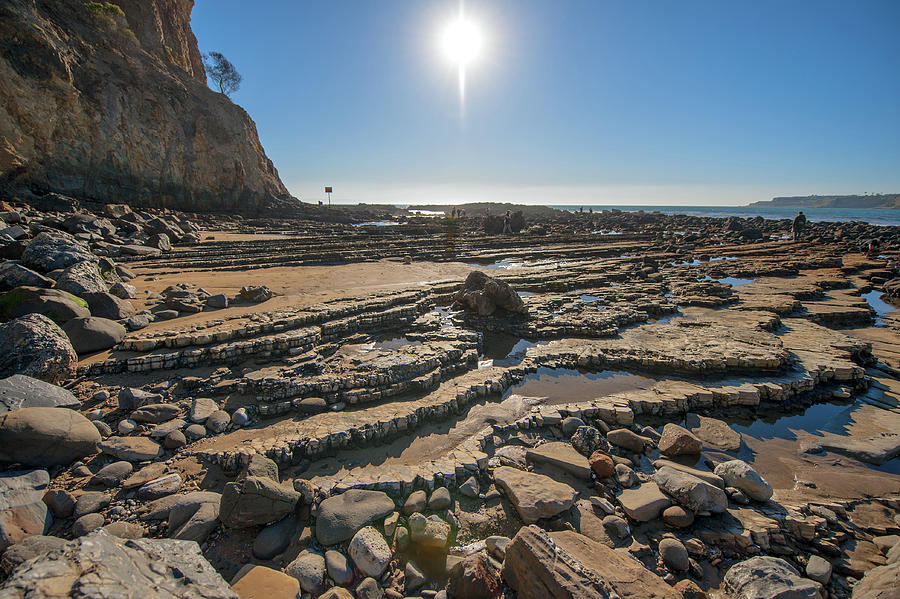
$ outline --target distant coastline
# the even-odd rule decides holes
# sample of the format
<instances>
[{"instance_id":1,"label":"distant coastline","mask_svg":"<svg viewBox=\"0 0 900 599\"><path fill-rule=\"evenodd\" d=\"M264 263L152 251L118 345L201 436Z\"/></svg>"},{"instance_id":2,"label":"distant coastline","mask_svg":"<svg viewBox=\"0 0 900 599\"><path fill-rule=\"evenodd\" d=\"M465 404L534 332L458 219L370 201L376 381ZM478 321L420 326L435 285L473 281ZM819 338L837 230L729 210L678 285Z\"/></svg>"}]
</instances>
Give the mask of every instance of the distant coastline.
<instances>
[{"instance_id":1,"label":"distant coastline","mask_svg":"<svg viewBox=\"0 0 900 599\"><path fill-rule=\"evenodd\" d=\"M826 196L820 195L781 197L776 197L771 200L753 202L748 206L762 208L770 207L791 208L829 208L852 209L900 209L900 194L879 194L875 195L840 195Z\"/></svg>"}]
</instances>

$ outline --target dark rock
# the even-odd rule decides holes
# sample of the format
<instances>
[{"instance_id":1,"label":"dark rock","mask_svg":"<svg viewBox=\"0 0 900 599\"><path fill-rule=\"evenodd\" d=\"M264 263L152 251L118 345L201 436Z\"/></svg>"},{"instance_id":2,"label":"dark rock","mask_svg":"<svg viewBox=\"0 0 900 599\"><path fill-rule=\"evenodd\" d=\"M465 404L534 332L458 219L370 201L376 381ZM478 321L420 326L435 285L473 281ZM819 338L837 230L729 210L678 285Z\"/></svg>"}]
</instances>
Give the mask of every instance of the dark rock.
<instances>
[{"instance_id":1,"label":"dark rock","mask_svg":"<svg viewBox=\"0 0 900 599\"><path fill-rule=\"evenodd\" d=\"M141 389L128 387L122 387L118 395L118 407L123 410L129 411L137 409L146 405L163 403L163 396L157 393L148 392Z\"/></svg>"},{"instance_id":2,"label":"dark rock","mask_svg":"<svg viewBox=\"0 0 900 599\"><path fill-rule=\"evenodd\" d=\"M491 316L499 309L511 313L524 313L526 309L524 303L517 293L506 283L492 278L480 271L472 271L467 277L462 289L454 297L454 301L465 308L481 316Z\"/></svg>"},{"instance_id":3,"label":"dark rock","mask_svg":"<svg viewBox=\"0 0 900 599\"><path fill-rule=\"evenodd\" d=\"M274 297L274 293L266 286L243 286L239 293L240 297L248 301L255 303L260 303L268 300Z\"/></svg>"},{"instance_id":4,"label":"dark rock","mask_svg":"<svg viewBox=\"0 0 900 599\"><path fill-rule=\"evenodd\" d=\"M131 413L130 418L136 422L154 423L155 424L168 421L178 416L181 410L179 406L172 404L160 403L154 404L146 404Z\"/></svg>"},{"instance_id":5,"label":"dark rock","mask_svg":"<svg viewBox=\"0 0 900 599\"><path fill-rule=\"evenodd\" d=\"M80 295L88 304L92 316L114 320L122 320L131 317L135 312L134 307L129 301L121 299L110 293L87 293Z\"/></svg>"},{"instance_id":6,"label":"dark rock","mask_svg":"<svg viewBox=\"0 0 900 599\"><path fill-rule=\"evenodd\" d=\"M20 409L0 415L0 462L39 466L66 465L81 458L97 452L97 443L101 441L100 434L90 421L77 412L64 408L33 407Z\"/></svg>"},{"instance_id":7,"label":"dark rock","mask_svg":"<svg viewBox=\"0 0 900 599\"><path fill-rule=\"evenodd\" d=\"M44 555L59 549L65 545L66 541L58 537L39 535L35 535L27 537L15 544L11 546L4 552L0 561L0 573L5 576L21 564L30 559Z\"/></svg>"},{"instance_id":8,"label":"dark rock","mask_svg":"<svg viewBox=\"0 0 900 599\"><path fill-rule=\"evenodd\" d=\"M18 287L0 296L0 317L7 320L35 313L46 316L58 324L62 324L76 317L89 317L91 313L85 301L69 293L56 289L43 289L36 287Z\"/></svg>"},{"instance_id":9,"label":"dark rock","mask_svg":"<svg viewBox=\"0 0 900 599\"><path fill-rule=\"evenodd\" d=\"M351 489L339 495L328 498L321 502L316 522L316 537L321 544L327 546L333 545L349 539L360 529L375 519L384 517L394 511L396 505L385 493L378 491Z\"/></svg>"},{"instance_id":10,"label":"dark rock","mask_svg":"<svg viewBox=\"0 0 900 599\"><path fill-rule=\"evenodd\" d=\"M52 407L75 408L79 407L81 402L69 391L61 387L25 375L17 374L0 380L0 414L22 408L39 407Z\"/></svg>"},{"instance_id":11,"label":"dark rock","mask_svg":"<svg viewBox=\"0 0 900 599\"><path fill-rule=\"evenodd\" d=\"M136 591L148 599L161 599L165 597L192 597L198 599L237 599L236 595L203 556L197 543L170 539L120 539L100 530L66 543L64 547L19 565L4 583L3 590L13 597L32 597L45 596L48 580L54 580L55 597L85 596L85 589L98 589L91 596L133 596Z\"/></svg>"},{"instance_id":12,"label":"dark rock","mask_svg":"<svg viewBox=\"0 0 900 599\"><path fill-rule=\"evenodd\" d=\"M43 272L48 272L59 269L64 269L81 261L95 261L96 257L89 251L85 245L77 241L70 235L60 232L49 233L41 232L29 243L22 255L22 260L25 265Z\"/></svg>"},{"instance_id":13,"label":"dark rock","mask_svg":"<svg viewBox=\"0 0 900 599\"><path fill-rule=\"evenodd\" d=\"M74 318L63 325L63 329L69 338L77 354L85 354L110 349L123 340L127 331L124 326L112 320L94 317Z\"/></svg>"},{"instance_id":14,"label":"dark rock","mask_svg":"<svg viewBox=\"0 0 900 599\"><path fill-rule=\"evenodd\" d=\"M30 314L0 325L0 377L6 377L16 374L22 374L53 383L66 379L73 375L77 361L77 356L66 334L48 318L38 314Z\"/></svg>"},{"instance_id":15,"label":"dark rock","mask_svg":"<svg viewBox=\"0 0 900 599\"><path fill-rule=\"evenodd\" d=\"M237 528L268 524L278 521L292 512L300 499L299 494L291 488L283 486L266 477L248 477L243 480L226 484L222 497L220 508L220 519L225 525Z\"/></svg>"},{"instance_id":16,"label":"dark rock","mask_svg":"<svg viewBox=\"0 0 900 599\"><path fill-rule=\"evenodd\" d=\"M571 438L572 445L578 452L586 457L590 457L595 452L599 450L608 452L609 446L606 440L597 428L590 426L579 426Z\"/></svg>"},{"instance_id":17,"label":"dark rock","mask_svg":"<svg viewBox=\"0 0 900 599\"><path fill-rule=\"evenodd\" d=\"M299 523L295 515L289 515L281 520L267 526L262 529L253 542L252 551L257 558L266 560L271 559L283 552L290 544L297 532Z\"/></svg>"},{"instance_id":18,"label":"dark rock","mask_svg":"<svg viewBox=\"0 0 900 599\"><path fill-rule=\"evenodd\" d=\"M89 293L106 293L108 285L101 275L96 260L78 262L66 268L56 280L55 288L75 295L80 297Z\"/></svg>"},{"instance_id":19,"label":"dark rock","mask_svg":"<svg viewBox=\"0 0 900 599\"><path fill-rule=\"evenodd\" d=\"M24 286L40 288L48 288L53 286L54 281L29 269L22 265L11 261L0 264L0 291L4 291Z\"/></svg>"}]
</instances>

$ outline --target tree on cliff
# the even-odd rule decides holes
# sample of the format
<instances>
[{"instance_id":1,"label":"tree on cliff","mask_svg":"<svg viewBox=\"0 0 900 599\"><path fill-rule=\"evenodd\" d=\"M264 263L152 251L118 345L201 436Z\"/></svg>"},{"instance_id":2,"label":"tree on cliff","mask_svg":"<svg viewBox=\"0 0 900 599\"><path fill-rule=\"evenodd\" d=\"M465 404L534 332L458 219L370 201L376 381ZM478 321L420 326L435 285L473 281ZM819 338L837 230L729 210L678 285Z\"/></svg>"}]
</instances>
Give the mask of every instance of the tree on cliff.
<instances>
[{"instance_id":1,"label":"tree on cliff","mask_svg":"<svg viewBox=\"0 0 900 599\"><path fill-rule=\"evenodd\" d=\"M209 78L218 85L219 91L227 96L239 89L242 77L237 71L232 63L225 58L220 52L211 52L203 55L203 61Z\"/></svg>"}]
</instances>

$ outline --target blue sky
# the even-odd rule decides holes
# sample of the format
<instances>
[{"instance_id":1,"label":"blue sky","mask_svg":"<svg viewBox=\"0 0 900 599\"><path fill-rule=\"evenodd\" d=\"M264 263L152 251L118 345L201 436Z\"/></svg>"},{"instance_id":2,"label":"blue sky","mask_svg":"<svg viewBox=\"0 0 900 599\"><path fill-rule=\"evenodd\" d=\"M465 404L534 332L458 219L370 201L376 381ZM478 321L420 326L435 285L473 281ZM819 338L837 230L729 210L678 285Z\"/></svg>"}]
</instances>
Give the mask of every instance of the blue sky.
<instances>
[{"instance_id":1,"label":"blue sky","mask_svg":"<svg viewBox=\"0 0 900 599\"><path fill-rule=\"evenodd\" d=\"M291 193L308 202L323 198L323 185L334 185L336 202L407 203L485 201L568 204L741 204L782 194L900 192L900 2L893 0L676 0L518 0L466 1L465 13L483 32L484 52L467 71L466 100L461 106L456 69L439 50L442 31L458 14L458 0L296 1L196 0L192 25L202 51L220 50L244 76L241 89L231 97L255 119L262 143Z\"/></svg>"}]
</instances>

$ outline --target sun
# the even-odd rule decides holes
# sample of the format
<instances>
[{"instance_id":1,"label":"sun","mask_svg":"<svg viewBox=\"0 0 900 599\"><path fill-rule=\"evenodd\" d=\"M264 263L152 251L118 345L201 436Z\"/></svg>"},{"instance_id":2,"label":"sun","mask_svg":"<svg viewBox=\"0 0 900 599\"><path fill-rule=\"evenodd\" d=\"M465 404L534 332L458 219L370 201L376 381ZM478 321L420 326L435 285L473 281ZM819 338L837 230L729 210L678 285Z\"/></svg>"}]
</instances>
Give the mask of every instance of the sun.
<instances>
[{"instance_id":1,"label":"sun","mask_svg":"<svg viewBox=\"0 0 900 599\"><path fill-rule=\"evenodd\" d=\"M481 55L483 44L483 38L480 28L474 23L468 20L461 15L446 27L442 40L442 45L445 56L454 64L460 67L466 67Z\"/></svg>"},{"instance_id":2,"label":"sun","mask_svg":"<svg viewBox=\"0 0 900 599\"><path fill-rule=\"evenodd\" d=\"M441 44L444 55L451 64L457 68L460 102L461 108L465 105L466 83L466 69L479 58L483 52L484 40L480 27L473 21L466 18L462 5L458 16L445 27L441 40Z\"/></svg>"}]
</instances>

